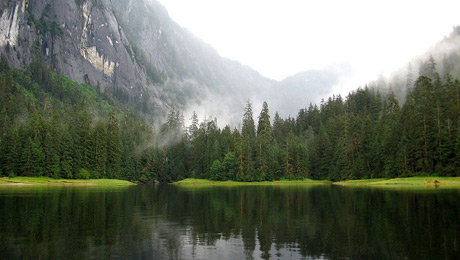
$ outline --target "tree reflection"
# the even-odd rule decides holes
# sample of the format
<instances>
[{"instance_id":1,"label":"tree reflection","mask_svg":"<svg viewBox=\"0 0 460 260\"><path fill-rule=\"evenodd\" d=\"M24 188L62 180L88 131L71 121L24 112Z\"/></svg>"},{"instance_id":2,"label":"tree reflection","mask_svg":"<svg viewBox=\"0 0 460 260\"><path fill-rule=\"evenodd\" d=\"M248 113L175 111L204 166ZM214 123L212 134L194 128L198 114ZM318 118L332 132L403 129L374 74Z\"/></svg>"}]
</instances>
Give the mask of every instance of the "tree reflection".
<instances>
[{"instance_id":1,"label":"tree reflection","mask_svg":"<svg viewBox=\"0 0 460 260\"><path fill-rule=\"evenodd\" d=\"M185 188L169 185L156 185L104 191L90 188L58 188L36 189L25 192L15 192L0 191L0 257L7 259L23 258L72 259L190 259L214 258L225 259L237 255L241 258L253 259L287 258L364 259L455 259L459 257L460 213L459 190L402 191L325 186L302 187L298 186L276 186Z\"/></svg>"}]
</instances>

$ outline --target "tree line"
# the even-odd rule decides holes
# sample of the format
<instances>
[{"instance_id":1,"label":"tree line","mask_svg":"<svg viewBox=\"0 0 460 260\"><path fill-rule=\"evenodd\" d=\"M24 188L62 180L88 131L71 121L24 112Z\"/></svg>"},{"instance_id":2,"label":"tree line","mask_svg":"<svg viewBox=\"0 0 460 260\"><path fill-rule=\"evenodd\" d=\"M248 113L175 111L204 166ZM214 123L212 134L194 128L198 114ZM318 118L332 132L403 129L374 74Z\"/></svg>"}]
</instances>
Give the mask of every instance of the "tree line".
<instances>
[{"instance_id":1,"label":"tree line","mask_svg":"<svg viewBox=\"0 0 460 260\"><path fill-rule=\"evenodd\" d=\"M35 58L26 72L11 69L4 58L0 63L0 172L2 176L44 176L56 178L116 178L135 179L132 160L134 152L132 143L137 141L134 136L138 137L151 132L145 121L125 107L111 93L103 93L98 89L90 86L76 83L67 78L54 73L46 67L44 61L39 58Z\"/></svg>"},{"instance_id":2,"label":"tree line","mask_svg":"<svg viewBox=\"0 0 460 260\"><path fill-rule=\"evenodd\" d=\"M377 88L361 88L348 94L346 98L334 95L319 105L312 105L299 111L296 117L281 118L277 112L271 122L268 104L264 101L262 109L256 119L253 114L252 104L248 101L244 110L241 129L226 127L219 129L216 120L209 120L199 123L195 114L191 117L192 124L186 128L182 125L180 112L172 110L165 127L177 133L183 133L183 137L165 151L168 162L177 172L176 178L192 177L219 180L258 181L284 179L300 179L304 178L338 180L370 178L384 178L435 175L436 176L457 176L460 169L460 83L448 74L440 76L436 69L436 61L432 57L421 65L418 78L414 81L410 72L407 78L408 88L403 104L392 91L382 96Z\"/></svg>"},{"instance_id":3,"label":"tree line","mask_svg":"<svg viewBox=\"0 0 460 260\"><path fill-rule=\"evenodd\" d=\"M199 122L197 114L193 114L190 125L186 127L182 113L176 109L171 109L164 124L155 129L148 106L138 104L140 100L130 101L127 95L108 91L101 92L97 87L76 83L47 69L42 60L36 58L25 72L11 69L5 60L0 61L0 170L1 176L46 176L58 178L118 178L132 180L168 182L190 177L220 180L255 181L310 178L336 180L423 175L456 176L460 168L460 83L448 74L440 76L436 69L436 61L431 58L420 67L419 77L414 81L408 76L408 90L403 104L391 91L383 96L377 89L364 87L352 92L345 98L334 95L319 104L300 109L296 117L281 118L277 112L271 120L268 103L264 102L262 109L255 119L251 102L246 103L240 129L227 126L219 128L216 119Z\"/></svg>"}]
</instances>

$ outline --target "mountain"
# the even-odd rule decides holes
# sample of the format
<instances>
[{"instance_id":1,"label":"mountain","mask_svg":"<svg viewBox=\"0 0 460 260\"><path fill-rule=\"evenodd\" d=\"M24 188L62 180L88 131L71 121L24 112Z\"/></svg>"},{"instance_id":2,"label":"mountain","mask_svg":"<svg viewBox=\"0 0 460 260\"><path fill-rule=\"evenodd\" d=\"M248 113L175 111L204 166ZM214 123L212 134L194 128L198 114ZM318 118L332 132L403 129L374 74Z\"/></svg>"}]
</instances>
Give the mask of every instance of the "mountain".
<instances>
[{"instance_id":1,"label":"mountain","mask_svg":"<svg viewBox=\"0 0 460 260\"><path fill-rule=\"evenodd\" d=\"M411 60L407 61L407 65L401 68L395 68L394 72L387 78L381 77L377 80L372 81L367 84L370 87L378 89L382 94L386 95L394 92L400 101L405 101L405 98L409 91L414 88L415 81L419 75L421 75L433 78L435 75L429 75L427 68L434 65L435 68L439 77L444 80L447 75L455 79L460 78L460 26L454 26L452 32L447 36L435 43L423 53L415 57ZM433 71L432 67L429 71Z\"/></svg>"},{"instance_id":2,"label":"mountain","mask_svg":"<svg viewBox=\"0 0 460 260\"><path fill-rule=\"evenodd\" d=\"M25 70L36 56L41 56L49 66L58 73L68 77L77 82L92 85L135 103L148 103L143 112L150 115L164 115L172 106L185 111L198 110L205 116L219 116L227 122L239 122L243 106L248 99L255 103L262 103L265 99L271 106L273 111L278 110L284 114L294 114L299 107L304 107L317 100L317 95L330 93L332 85L337 82L339 75L329 68L325 71L311 71L291 77L281 82L268 79L252 69L237 62L221 57L216 50L173 21L163 6L154 0L12 0L0 2L0 51L7 59L11 66Z\"/></svg>"},{"instance_id":3,"label":"mountain","mask_svg":"<svg viewBox=\"0 0 460 260\"><path fill-rule=\"evenodd\" d=\"M335 95L322 102L320 106L308 106L331 93L351 71L346 63L300 73L279 82L265 78L252 69L219 56L215 50L172 21L164 8L155 1L83 0L10 0L0 2L0 134L0 176L45 176L59 178L121 178L130 180L170 182L188 177L246 181L308 178L338 180L427 175L456 176L459 171L460 145L460 83L458 79L460 30L457 26L451 35L413 62L410 70L402 69L391 79L382 78L350 93L345 97ZM190 125L184 120L192 110L208 119L201 122L195 114ZM280 111L281 116L270 117L270 112ZM260 114L258 106L265 100L271 105L264 104ZM222 122L232 124L222 128Z\"/></svg>"},{"instance_id":4,"label":"mountain","mask_svg":"<svg viewBox=\"0 0 460 260\"><path fill-rule=\"evenodd\" d=\"M36 55L43 56L46 62L59 73L70 77L77 82L96 85L103 89L121 88L133 96L142 94L146 90L144 87L147 82L144 70L139 65L130 55L131 49L129 42L111 10L110 1L77 1L71 0L49 1L36 1L18 0L16 1L3 1L0 7L2 14L0 24L2 54L6 55L10 64L17 68L25 69Z\"/></svg>"},{"instance_id":5,"label":"mountain","mask_svg":"<svg viewBox=\"0 0 460 260\"><path fill-rule=\"evenodd\" d=\"M292 111L297 112L301 108L305 108L311 103L316 104L320 102L320 100L331 94L334 86L340 83L343 78L349 76L351 73L351 67L347 64L334 64L336 65L331 65L321 70L311 70L299 73L292 76L288 77L277 84L275 88L272 92L273 94L267 99L272 100L272 107L278 107L277 111L284 116L290 115L295 116Z\"/></svg>"},{"instance_id":6,"label":"mountain","mask_svg":"<svg viewBox=\"0 0 460 260\"><path fill-rule=\"evenodd\" d=\"M2 54L7 56L9 63L16 68L25 69L36 55L41 55L50 66L58 73L69 77L78 82L98 86L103 90L122 91L132 98L149 96L149 101L155 104L155 108L162 110L171 106L184 107L185 103L201 99L211 92L234 92L254 87L270 86L275 82L266 78L253 70L238 63L220 57L215 50L172 21L163 7L157 1L91 0L54 0L37 1L17 0L0 3L0 42Z\"/></svg>"}]
</instances>

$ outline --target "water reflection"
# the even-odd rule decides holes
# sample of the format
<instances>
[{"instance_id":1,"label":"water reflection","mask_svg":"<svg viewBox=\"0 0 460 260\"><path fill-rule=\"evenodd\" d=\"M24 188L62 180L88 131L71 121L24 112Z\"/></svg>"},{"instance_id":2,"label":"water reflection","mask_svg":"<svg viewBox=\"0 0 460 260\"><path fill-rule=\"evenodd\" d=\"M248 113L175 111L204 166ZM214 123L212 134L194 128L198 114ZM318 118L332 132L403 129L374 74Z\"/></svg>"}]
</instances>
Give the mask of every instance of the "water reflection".
<instances>
[{"instance_id":1,"label":"water reflection","mask_svg":"<svg viewBox=\"0 0 460 260\"><path fill-rule=\"evenodd\" d=\"M164 185L102 190L84 187L56 187L41 189L0 189L0 258L11 259L22 258L69 259L459 259L460 219L459 190L405 191L362 189L325 186L303 187L296 186L282 187L221 187L193 189Z\"/></svg>"}]
</instances>

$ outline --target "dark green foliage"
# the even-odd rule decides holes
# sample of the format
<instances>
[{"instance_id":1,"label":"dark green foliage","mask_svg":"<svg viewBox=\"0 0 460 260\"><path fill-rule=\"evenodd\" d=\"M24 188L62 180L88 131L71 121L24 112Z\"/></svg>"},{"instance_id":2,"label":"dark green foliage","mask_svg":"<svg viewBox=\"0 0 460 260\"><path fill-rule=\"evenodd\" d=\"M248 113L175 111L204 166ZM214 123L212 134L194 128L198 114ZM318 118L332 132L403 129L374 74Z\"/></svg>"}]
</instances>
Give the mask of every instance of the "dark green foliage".
<instances>
[{"instance_id":1,"label":"dark green foliage","mask_svg":"<svg viewBox=\"0 0 460 260\"><path fill-rule=\"evenodd\" d=\"M121 132L119 120L123 106L108 93L102 93L90 86L77 84L48 70L41 58L37 57L32 62L26 73L10 69L5 60L0 61L0 169L1 176L47 176L57 178L112 178L139 179L141 169L152 169L155 164L151 162L154 155L150 150L148 154L137 150L137 146L145 142L151 142L151 130L139 116L130 115L130 120L126 124L123 132ZM145 179L154 180L154 172L144 172ZM132 168L123 158L131 158L134 163Z\"/></svg>"},{"instance_id":2,"label":"dark green foliage","mask_svg":"<svg viewBox=\"0 0 460 260\"><path fill-rule=\"evenodd\" d=\"M222 179L225 180L235 180L238 169L238 164L236 156L233 152L228 152L223 160L222 165L222 172L223 170Z\"/></svg>"},{"instance_id":3,"label":"dark green foliage","mask_svg":"<svg viewBox=\"0 0 460 260\"><path fill-rule=\"evenodd\" d=\"M253 116L252 108L252 104L248 101L245 108L243 117L242 122L242 128L241 132L243 137L252 138L254 138L256 133L255 130L255 126Z\"/></svg>"},{"instance_id":4,"label":"dark green foliage","mask_svg":"<svg viewBox=\"0 0 460 260\"><path fill-rule=\"evenodd\" d=\"M111 178L116 178L120 177L121 157L121 137L119 125L114 112L112 111L109 117L109 121L107 127L107 175Z\"/></svg>"},{"instance_id":5,"label":"dark green foliage","mask_svg":"<svg viewBox=\"0 0 460 260\"><path fill-rule=\"evenodd\" d=\"M199 166L193 170L193 176L218 180L258 181L284 178L289 179L300 179L305 178L337 180L424 175L456 176L460 168L459 162L460 124L459 120L460 108L460 84L448 75L442 81L436 70L436 62L431 58L421 69L421 74L407 90L406 103L401 107L395 95L391 93L383 98L377 90L365 87L349 94L345 100L338 96L333 96L321 104L320 108L310 105L308 109L301 109L295 119L291 118L282 119L277 112L271 125L268 110L268 105L264 102L258 121L257 132L253 121L252 106L248 101L244 111L241 133L235 130L233 134L233 141L228 144L228 134L215 130L216 135L206 131L193 130L194 136L190 145L193 156L189 163ZM228 151L234 156L235 168L226 166ZM217 156L204 156L217 150L222 152ZM196 122L189 129L197 129ZM226 153L225 160L221 157Z\"/></svg>"},{"instance_id":6,"label":"dark green foliage","mask_svg":"<svg viewBox=\"0 0 460 260\"><path fill-rule=\"evenodd\" d=\"M221 180L225 179L223 177L224 171L221 163L219 160L215 160L212 164L210 168L210 179L215 180Z\"/></svg>"},{"instance_id":7,"label":"dark green foliage","mask_svg":"<svg viewBox=\"0 0 460 260\"><path fill-rule=\"evenodd\" d=\"M125 47L130 56L134 56L134 57L138 63L145 67L147 77L154 83L160 83L164 81L166 77L167 76L163 73L157 70L147 58L143 51L137 48L135 44L131 44L132 48L132 52L129 47Z\"/></svg>"},{"instance_id":8,"label":"dark green foliage","mask_svg":"<svg viewBox=\"0 0 460 260\"><path fill-rule=\"evenodd\" d=\"M90 174L89 171L83 168L82 167L79 171L79 172L76 177L79 179L88 179L90 178Z\"/></svg>"},{"instance_id":9,"label":"dark green foliage","mask_svg":"<svg viewBox=\"0 0 460 260\"><path fill-rule=\"evenodd\" d=\"M41 58L35 58L26 73L10 69L4 59L0 63L0 171L2 176L45 176L69 178L120 178L132 180L168 182L191 177L219 180L258 181L280 179L301 179L305 178L338 180L419 175L457 176L460 169L460 83L447 74L441 79L436 69L436 62L432 58L421 67L420 75L408 89L405 103L400 105L394 93L382 97L378 91L366 87L352 92L344 99L340 96L332 96L318 107L313 105L300 110L296 118L282 118L276 112L271 124L268 105L265 101L255 126L251 102L245 106L241 131L227 126L220 130L216 119L200 122L194 112L189 128L185 127L182 112L172 108L164 124L156 131L146 122L153 121L140 109L146 101L133 99L121 90L115 89L102 94L97 88L77 84L48 70Z\"/></svg>"},{"instance_id":10,"label":"dark green foliage","mask_svg":"<svg viewBox=\"0 0 460 260\"><path fill-rule=\"evenodd\" d=\"M54 38L58 36L62 36L65 32L63 30L55 20L56 18L51 9L52 8L50 4L46 4L45 8L44 8L40 18L39 20L35 20L35 18L30 8L28 6L27 9L28 19L30 23L34 23L39 34L44 35L45 35L50 32L51 37ZM80 5L81 0L76 0L76 4Z\"/></svg>"}]
</instances>

